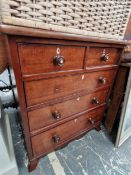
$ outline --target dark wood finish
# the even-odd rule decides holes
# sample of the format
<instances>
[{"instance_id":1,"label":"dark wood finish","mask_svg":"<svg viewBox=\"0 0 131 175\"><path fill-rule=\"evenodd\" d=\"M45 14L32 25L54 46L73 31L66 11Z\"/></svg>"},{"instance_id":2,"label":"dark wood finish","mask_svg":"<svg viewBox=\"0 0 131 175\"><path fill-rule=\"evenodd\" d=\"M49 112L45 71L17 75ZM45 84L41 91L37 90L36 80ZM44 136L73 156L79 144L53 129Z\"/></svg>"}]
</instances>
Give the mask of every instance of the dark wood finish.
<instances>
[{"instance_id":1,"label":"dark wood finish","mask_svg":"<svg viewBox=\"0 0 131 175\"><path fill-rule=\"evenodd\" d=\"M39 80L35 81L25 82L25 90L26 96L27 106L31 106L36 104L41 103L45 101L54 99L55 98L61 98L68 95L72 93L76 93L80 91L87 91L89 92L93 90L102 86L108 85L113 81L115 72L117 70L112 70L108 71L105 71L88 73L82 74L70 75L61 77L46 79ZM106 79L106 83L104 84L100 82L100 78L103 77Z\"/></svg>"},{"instance_id":2,"label":"dark wood finish","mask_svg":"<svg viewBox=\"0 0 131 175\"><path fill-rule=\"evenodd\" d=\"M35 29L5 25L0 25L0 31L6 35L7 39L7 46L10 66L14 71L18 93L19 100L22 116L22 124L25 137L25 141L29 159L29 170L32 171L36 167L39 158L54 150L58 149L64 146L72 140L79 137L93 128L99 130L101 121L104 113L106 102L108 100L109 92L112 86L119 63L121 54L123 49L126 44L125 42L109 40L104 40L93 38L89 38L85 36L59 32L48 31L39 29ZM99 57L104 48L109 52L110 60L107 55L103 55L102 59L106 61L103 62ZM61 52L56 54L56 50L59 45Z\"/></svg>"},{"instance_id":3,"label":"dark wood finish","mask_svg":"<svg viewBox=\"0 0 131 175\"><path fill-rule=\"evenodd\" d=\"M24 89L22 79L20 65L18 56L17 47L15 40L14 40L9 37L6 40L8 52L7 51L11 70L13 69L14 71L16 82L17 87L18 95L19 102L22 114L22 125L24 129L23 131L24 133L26 144L27 151L29 158L30 159L34 158L32 156L32 149L31 144L29 127L28 122L28 118L26 110L26 105Z\"/></svg>"},{"instance_id":4,"label":"dark wood finish","mask_svg":"<svg viewBox=\"0 0 131 175\"><path fill-rule=\"evenodd\" d=\"M57 36L53 38L54 37L50 37L47 35L46 34L44 38L44 34L43 32L43 37L37 38L39 37L35 37L23 36L22 37L14 36L13 37L16 41L18 44L23 43L30 44L28 43L37 44L51 44L68 45L76 45L81 47L88 46L102 47L119 48L123 48L124 42L123 45L116 43L109 44L108 42L106 44L106 40L105 41L105 42L98 43L100 42L97 41L95 42L96 39L94 39L94 42L90 41L89 37L88 40L77 40L77 36L76 39L70 39L66 37L66 40L65 37L64 33L63 36L61 38L57 37ZM108 39L107 41L110 41Z\"/></svg>"},{"instance_id":5,"label":"dark wood finish","mask_svg":"<svg viewBox=\"0 0 131 175\"><path fill-rule=\"evenodd\" d=\"M119 56L119 49L114 48L98 47L91 47L87 50L86 55L87 58L86 65L88 69L88 66L96 66L109 65L118 64Z\"/></svg>"},{"instance_id":6,"label":"dark wood finish","mask_svg":"<svg viewBox=\"0 0 131 175\"><path fill-rule=\"evenodd\" d=\"M62 119L64 120L60 120L56 123L53 123L44 127L40 128L37 130L32 131L30 134L32 136L34 136L46 131L51 129L57 126L67 122L76 118L83 115L88 112L98 110L96 109L102 107L106 105L106 103L103 103L103 104L96 106L92 108L86 110L79 113L77 113L73 115L72 115L69 117Z\"/></svg>"},{"instance_id":7,"label":"dark wood finish","mask_svg":"<svg viewBox=\"0 0 131 175\"><path fill-rule=\"evenodd\" d=\"M111 99L111 103L109 108L107 114L105 122L105 125L108 131L111 132L114 124L114 122L116 118L121 102L123 98L123 93L125 88L125 84L127 80L126 77L127 77L128 69L126 67L120 66L120 69L118 71L116 80L114 86L112 93Z\"/></svg>"},{"instance_id":8,"label":"dark wood finish","mask_svg":"<svg viewBox=\"0 0 131 175\"><path fill-rule=\"evenodd\" d=\"M73 46L59 45L61 44L56 45L38 44L27 44L21 43L23 44L18 44L18 47L21 65L21 69L23 74L25 75L32 74L36 74L48 72L53 72L67 70L83 69L83 64L85 49L84 47ZM56 65L58 64L53 61L55 61L55 57L59 57L57 56L61 57L59 56L63 57L64 61L63 65Z\"/></svg>"},{"instance_id":9,"label":"dark wood finish","mask_svg":"<svg viewBox=\"0 0 131 175\"><path fill-rule=\"evenodd\" d=\"M40 29L31 28L23 27L8 25L1 24L0 27L0 32L3 33L11 35L28 36L34 37L51 38L64 39L69 40L86 41L90 42L103 43L118 44L120 48L120 45L122 45L122 47L128 43L125 41L112 40L99 38L82 35L66 33L53 31L46 30Z\"/></svg>"},{"instance_id":10,"label":"dark wood finish","mask_svg":"<svg viewBox=\"0 0 131 175\"><path fill-rule=\"evenodd\" d=\"M29 119L30 131L36 130L47 126L55 123L56 125L60 120L64 120L63 119L78 113L89 109L100 105L105 102L109 89L105 89L105 90L100 91L90 94L83 96L77 96L77 97L70 100L64 101L60 103L55 104L39 109L34 110L29 112L28 115ZM93 101L94 97L98 99L99 103L98 104L94 104Z\"/></svg>"},{"instance_id":11,"label":"dark wood finish","mask_svg":"<svg viewBox=\"0 0 131 175\"><path fill-rule=\"evenodd\" d=\"M45 154L53 150L71 137L72 137L78 133L79 133L79 136L85 129L85 131L92 127L98 122L102 119L104 108L100 108L95 111L88 113L82 116L68 122L59 126L49 130L49 131L42 133L36 136L32 137L32 145L34 156L39 156L37 155ZM90 120L93 120L94 122L95 123L91 123Z\"/></svg>"},{"instance_id":12,"label":"dark wood finish","mask_svg":"<svg viewBox=\"0 0 131 175\"><path fill-rule=\"evenodd\" d=\"M95 126L96 131L100 131L101 130L101 126L99 124L96 128Z\"/></svg>"},{"instance_id":13,"label":"dark wood finish","mask_svg":"<svg viewBox=\"0 0 131 175\"><path fill-rule=\"evenodd\" d=\"M36 169L36 168L38 164L39 159L34 159L36 160L29 161L28 168L29 172L30 172Z\"/></svg>"},{"instance_id":14,"label":"dark wood finish","mask_svg":"<svg viewBox=\"0 0 131 175\"><path fill-rule=\"evenodd\" d=\"M110 66L106 65L108 66L101 66L87 67L81 70L75 70L61 71L46 73L37 74L25 75L22 76L23 81L27 81L38 80L46 78L46 79L48 78L52 78L56 77L63 76L66 74L67 75L75 75L79 73L84 73L93 72L100 71L109 70L113 70L118 68L118 65L108 65Z\"/></svg>"},{"instance_id":15,"label":"dark wood finish","mask_svg":"<svg viewBox=\"0 0 131 175\"><path fill-rule=\"evenodd\" d=\"M63 103L61 102L70 100L74 99L78 99L76 98L87 95L91 93L96 93L94 92L102 91L106 89L110 89L110 85L109 84L107 85L99 87L101 88L96 88L96 89L90 92L86 91L83 91L85 90L75 93L71 94L67 96L65 96L62 98L56 98L52 100L48 100L43 102L44 103L40 103L36 105L27 107L27 112L29 112L33 110L39 109L47 106L53 105L59 103Z\"/></svg>"}]
</instances>

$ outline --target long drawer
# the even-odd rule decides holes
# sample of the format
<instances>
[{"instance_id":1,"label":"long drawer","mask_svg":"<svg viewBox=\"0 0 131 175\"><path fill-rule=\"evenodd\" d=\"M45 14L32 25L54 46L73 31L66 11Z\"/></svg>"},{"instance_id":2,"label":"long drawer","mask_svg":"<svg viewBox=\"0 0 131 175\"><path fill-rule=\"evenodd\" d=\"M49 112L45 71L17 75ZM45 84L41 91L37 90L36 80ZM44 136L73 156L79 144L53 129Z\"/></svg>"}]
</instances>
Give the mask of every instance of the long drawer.
<instances>
[{"instance_id":1,"label":"long drawer","mask_svg":"<svg viewBox=\"0 0 131 175\"><path fill-rule=\"evenodd\" d=\"M75 119L65 123L47 131L35 136L34 136L31 138L33 151L34 156L39 156L43 154L49 153L51 151L55 149L60 145L65 142L74 137L77 135L79 135L85 131L86 131L94 127L97 122L101 121L101 120L103 116L104 107L103 107L94 111L87 113L80 117L76 118Z\"/></svg>"},{"instance_id":2,"label":"long drawer","mask_svg":"<svg viewBox=\"0 0 131 175\"><path fill-rule=\"evenodd\" d=\"M46 127L52 124L56 124L60 121L80 112L85 111L94 107L96 107L104 103L106 103L105 102L109 89L104 89L104 90L97 92L92 93L84 96L78 96L74 99L72 99L48 106L28 112L30 131L32 131L37 130L43 127Z\"/></svg>"},{"instance_id":3,"label":"long drawer","mask_svg":"<svg viewBox=\"0 0 131 175\"><path fill-rule=\"evenodd\" d=\"M58 45L36 44L30 44L20 43L22 44L18 44L19 57L20 57L21 70L24 75L35 74L45 73L54 72L60 71L71 70L83 69L84 63L84 61L85 47L77 46Z\"/></svg>"},{"instance_id":4,"label":"long drawer","mask_svg":"<svg viewBox=\"0 0 131 175\"><path fill-rule=\"evenodd\" d=\"M96 89L96 88L103 87L106 85L107 85L111 84L115 74L116 70L109 70L107 71L103 71L87 73L72 75L67 75L60 77L46 79L42 79L38 80L30 81L25 82L25 92L26 96L27 106L31 106L37 104L45 102L43 101L51 100L57 98L61 98L68 95L75 93L76 93L79 91L87 91L89 92Z\"/></svg>"}]
</instances>

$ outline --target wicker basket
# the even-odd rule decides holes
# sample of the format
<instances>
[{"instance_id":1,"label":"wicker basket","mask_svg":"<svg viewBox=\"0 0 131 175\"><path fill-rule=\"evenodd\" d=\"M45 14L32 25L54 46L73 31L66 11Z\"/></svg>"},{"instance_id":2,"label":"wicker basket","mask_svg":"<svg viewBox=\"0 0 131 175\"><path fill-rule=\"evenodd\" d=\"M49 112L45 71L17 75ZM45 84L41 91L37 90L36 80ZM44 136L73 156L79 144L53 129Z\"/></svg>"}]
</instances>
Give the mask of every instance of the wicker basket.
<instances>
[{"instance_id":1,"label":"wicker basket","mask_svg":"<svg viewBox=\"0 0 131 175\"><path fill-rule=\"evenodd\" d=\"M5 40L4 36L0 34L0 74L6 69L8 65L8 62L7 57L8 59L7 53Z\"/></svg>"},{"instance_id":2,"label":"wicker basket","mask_svg":"<svg viewBox=\"0 0 131 175\"><path fill-rule=\"evenodd\" d=\"M131 7L131 0L0 0L1 16L1 23L8 24L23 26L59 31L78 34L108 38L119 39L123 39L123 38L128 20L129 16L129 12Z\"/></svg>"}]
</instances>

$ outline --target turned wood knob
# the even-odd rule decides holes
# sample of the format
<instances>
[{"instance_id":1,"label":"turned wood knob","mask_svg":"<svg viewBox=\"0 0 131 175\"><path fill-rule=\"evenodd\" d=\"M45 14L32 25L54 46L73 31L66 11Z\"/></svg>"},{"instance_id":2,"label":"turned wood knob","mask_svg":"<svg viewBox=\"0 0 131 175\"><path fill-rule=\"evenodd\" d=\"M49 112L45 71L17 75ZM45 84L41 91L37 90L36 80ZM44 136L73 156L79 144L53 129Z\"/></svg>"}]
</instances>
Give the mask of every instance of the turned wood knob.
<instances>
[{"instance_id":1,"label":"turned wood knob","mask_svg":"<svg viewBox=\"0 0 131 175\"><path fill-rule=\"evenodd\" d=\"M90 124L93 124L91 125L95 124L95 121L90 117L88 120Z\"/></svg>"},{"instance_id":2,"label":"turned wood knob","mask_svg":"<svg viewBox=\"0 0 131 175\"><path fill-rule=\"evenodd\" d=\"M99 82L103 84L107 83L106 82L106 78L102 77L99 77Z\"/></svg>"},{"instance_id":3,"label":"turned wood knob","mask_svg":"<svg viewBox=\"0 0 131 175\"><path fill-rule=\"evenodd\" d=\"M63 56L58 55L54 57L53 61L54 65L59 66L63 66L65 61L65 60Z\"/></svg>"},{"instance_id":4,"label":"turned wood knob","mask_svg":"<svg viewBox=\"0 0 131 175\"><path fill-rule=\"evenodd\" d=\"M55 111L51 113L53 114L51 115L55 118L53 119L59 120L61 117L61 115L59 111Z\"/></svg>"},{"instance_id":5,"label":"turned wood knob","mask_svg":"<svg viewBox=\"0 0 131 175\"><path fill-rule=\"evenodd\" d=\"M99 101L97 97L95 97L92 99L92 103L95 104L99 104Z\"/></svg>"},{"instance_id":6,"label":"turned wood knob","mask_svg":"<svg viewBox=\"0 0 131 175\"><path fill-rule=\"evenodd\" d=\"M55 135L51 138L53 138L54 143L59 143L61 139L59 135Z\"/></svg>"},{"instance_id":7,"label":"turned wood knob","mask_svg":"<svg viewBox=\"0 0 131 175\"><path fill-rule=\"evenodd\" d=\"M102 54L101 56L101 60L107 62L109 59L109 55L107 54Z\"/></svg>"}]
</instances>

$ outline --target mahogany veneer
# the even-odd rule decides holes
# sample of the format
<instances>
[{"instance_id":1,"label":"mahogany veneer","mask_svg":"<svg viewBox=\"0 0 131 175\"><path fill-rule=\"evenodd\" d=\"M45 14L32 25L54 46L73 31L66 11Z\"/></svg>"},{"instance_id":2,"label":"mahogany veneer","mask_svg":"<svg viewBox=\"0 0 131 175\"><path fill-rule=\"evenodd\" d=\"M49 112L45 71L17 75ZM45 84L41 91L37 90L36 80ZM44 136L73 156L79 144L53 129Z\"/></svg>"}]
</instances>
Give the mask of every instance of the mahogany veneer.
<instances>
[{"instance_id":1,"label":"mahogany veneer","mask_svg":"<svg viewBox=\"0 0 131 175\"><path fill-rule=\"evenodd\" d=\"M69 70L82 69L83 67L84 55L85 51L85 47L60 45L53 45L35 44L18 44L18 47L21 65L22 73L26 75L31 74L37 74L47 72L61 71L65 70ZM53 59L56 54L57 56L57 52L61 52L59 53L66 59L64 65L62 66L55 66L53 63Z\"/></svg>"},{"instance_id":2,"label":"mahogany veneer","mask_svg":"<svg viewBox=\"0 0 131 175\"><path fill-rule=\"evenodd\" d=\"M87 56L86 66L99 66L118 64L119 58L119 49L115 48L98 47L90 47L88 51L87 50L86 58ZM104 58L105 53L106 55Z\"/></svg>"},{"instance_id":3,"label":"mahogany veneer","mask_svg":"<svg viewBox=\"0 0 131 175\"><path fill-rule=\"evenodd\" d=\"M42 133L33 137L32 138L33 152L36 157L44 153L43 152L46 154L47 153L50 151L52 151L63 144L70 139L72 139L76 137L76 136L89 130L90 129L94 128L96 125L100 124L101 119L102 119L104 108L102 107L92 112L86 113L72 120L51 129L48 131Z\"/></svg>"},{"instance_id":4,"label":"mahogany veneer","mask_svg":"<svg viewBox=\"0 0 131 175\"><path fill-rule=\"evenodd\" d=\"M107 100L108 102L109 93L116 75L121 56L125 43L117 41L95 39L80 35L76 35L58 32L54 32L36 29L31 29L23 27L17 27L1 25L0 30L5 35L7 44L10 66L14 71L18 92L19 101L22 115L22 122L26 146L29 159L29 171L33 170L37 165L38 160L43 156L54 150L58 149L62 147L72 140L79 137L88 131L94 128L99 131L105 108Z\"/></svg>"},{"instance_id":5,"label":"mahogany veneer","mask_svg":"<svg viewBox=\"0 0 131 175\"><path fill-rule=\"evenodd\" d=\"M103 86L111 84L113 79L114 79L114 75L116 71L116 68L115 70L101 71L97 72L83 73L78 73L74 75L69 75L61 76L54 78L42 79L33 81L29 81L24 83L25 88L25 92L26 96L27 106L31 106L36 104L41 103L47 100L51 100L55 98L62 98L73 93L76 93L80 91L84 91L89 92ZM104 84L101 80L102 78L105 79L105 83Z\"/></svg>"},{"instance_id":6,"label":"mahogany veneer","mask_svg":"<svg viewBox=\"0 0 131 175\"><path fill-rule=\"evenodd\" d=\"M29 119L30 132L31 131L32 131L48 126L52 124L56 124L60 121L83 111L86 111L90 109L98 106L105 103L109 90L109 88L105 88L107 89L103 89L103 93L100 92L102 91L99 91L82 96L81 97L79 93L77 96L65 101L50 105L41 108L36 109L35 111L33 110L28 113Z\"/></svg>"}]
</instances>

